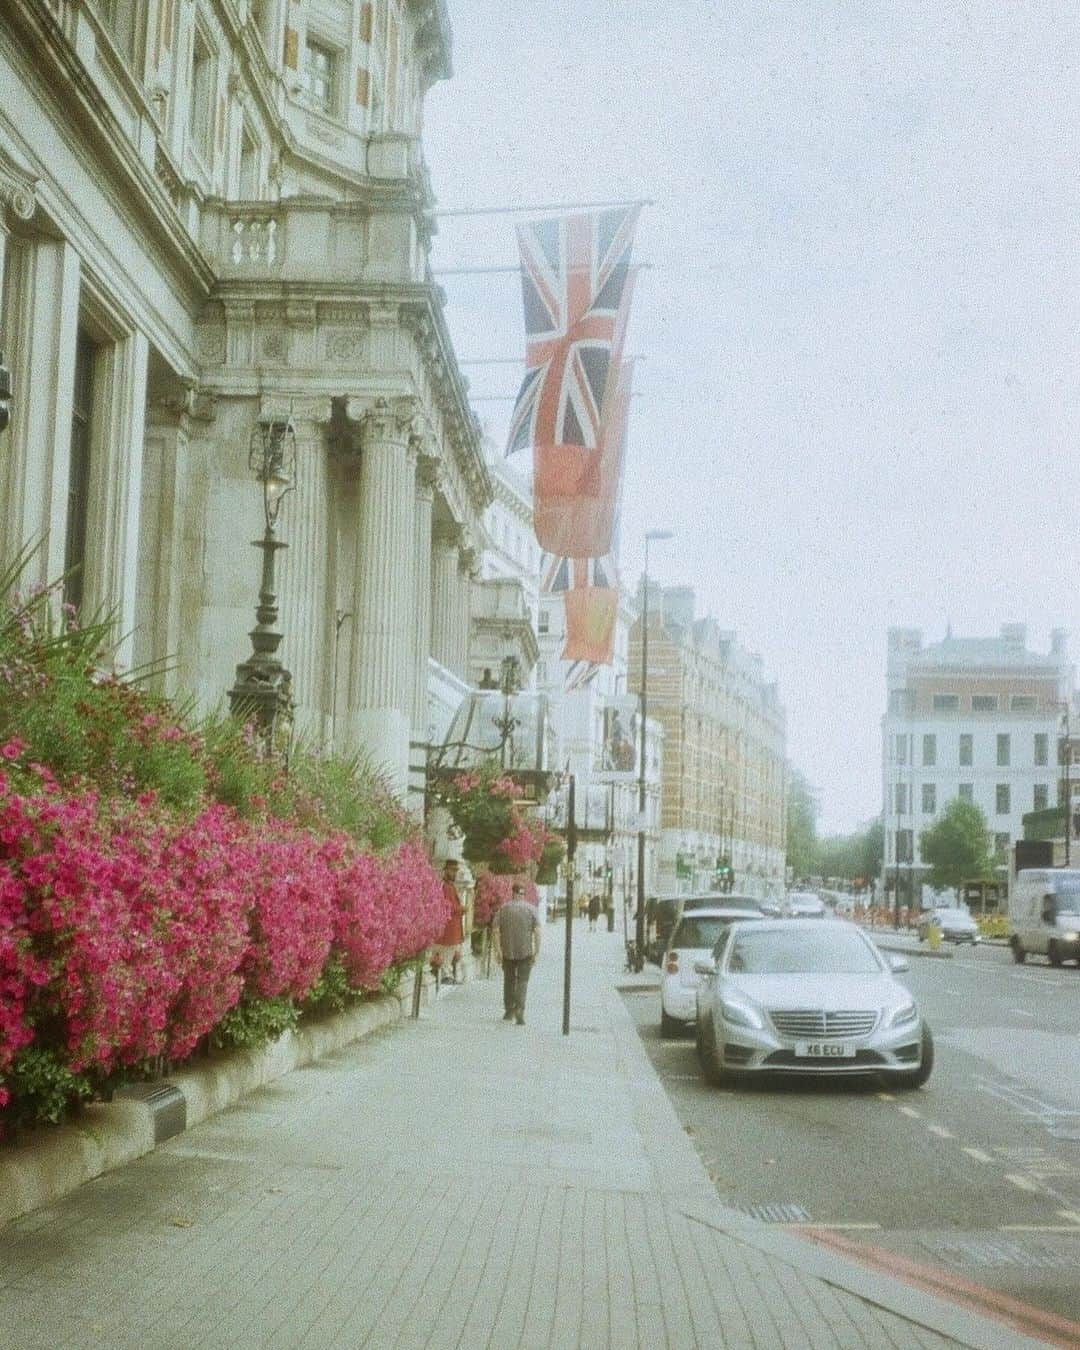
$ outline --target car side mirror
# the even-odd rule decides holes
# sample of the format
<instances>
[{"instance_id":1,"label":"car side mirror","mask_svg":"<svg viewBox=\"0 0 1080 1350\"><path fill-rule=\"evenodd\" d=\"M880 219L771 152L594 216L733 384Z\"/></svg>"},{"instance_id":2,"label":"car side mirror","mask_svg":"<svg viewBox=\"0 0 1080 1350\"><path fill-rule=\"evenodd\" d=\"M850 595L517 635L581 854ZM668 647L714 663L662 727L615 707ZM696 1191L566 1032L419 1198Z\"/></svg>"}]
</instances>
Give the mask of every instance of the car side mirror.
<instances>
[{"instance_id":1,"label":"car side mirror","mask_svg":"<svg viewBox=\"0 0 1080 1350\"><path fill-rule=\"evenodd\" d=\"M694 962L694 972L703 976L710 976L716 973L716 963L710 959L699 959Z\"/></svg>"},{"instance_id":2,"label":"car side mirror","mask_svg":"<svg viewBox=\"0 0 1080 1350\"><path fill-rule=\"evenodd\" d=\"M897 954L889 954L887 959L890 968L893 973L902 973L910 970L910 964L905 956Z\"/></svg>"}]
</instances>

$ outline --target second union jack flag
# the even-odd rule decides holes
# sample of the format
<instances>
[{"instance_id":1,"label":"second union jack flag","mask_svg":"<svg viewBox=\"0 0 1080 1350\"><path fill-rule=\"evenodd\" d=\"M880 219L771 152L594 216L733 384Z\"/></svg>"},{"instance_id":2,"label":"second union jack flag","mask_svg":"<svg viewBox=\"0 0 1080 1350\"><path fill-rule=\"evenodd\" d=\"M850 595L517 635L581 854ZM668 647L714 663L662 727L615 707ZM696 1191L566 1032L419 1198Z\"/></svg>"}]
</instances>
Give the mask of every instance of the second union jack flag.
<instances>
[{"instance_id":1,"label":"second union jack flag","mask_svg":"<svg viewBox=\"0 0 1080 1350\"><path fill-rule=\"evenodd\" d=\"M614 501L618 492L618 472L611 473L612 449L605 432L613 412L633 281L630 257L639 207L631 207L533 222L518 228L526 335L526 373L519 391L508 438L507 455L532 447L534 459L533 478L537 539L545 550L566 557L602 556L611 549Z\"/></svg>"}]
</instances>

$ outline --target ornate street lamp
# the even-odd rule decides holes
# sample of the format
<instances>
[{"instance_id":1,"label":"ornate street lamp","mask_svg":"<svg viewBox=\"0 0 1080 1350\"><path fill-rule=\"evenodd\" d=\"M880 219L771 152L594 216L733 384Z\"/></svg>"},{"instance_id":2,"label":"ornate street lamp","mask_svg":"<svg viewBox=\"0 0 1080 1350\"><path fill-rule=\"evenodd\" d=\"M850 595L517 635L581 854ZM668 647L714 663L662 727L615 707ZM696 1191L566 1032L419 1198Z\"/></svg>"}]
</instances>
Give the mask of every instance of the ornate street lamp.
<instances>
[{"instance_id":1,"label":"ornate street lamp","mask_svg":"<svg viewBox=\"0 0 1080 1350\"><path fill-rule=\"evenodd\" d=\"M291 675L275 654L284 636L276 627L278 616L275 573L276 552L288 546L276 537L276 523L283 498L296 487L296 436L291 414L262 416L253 429L249 450L249 467L262 486L265 524L263 538L252 542L262 553L261 578L255 628L250 632L252 656L236 667L236 681L229 693L231 713L254 720L269 752L273 747L275 727L279 719L291 713Z\"/></svg>"}]
</instances>

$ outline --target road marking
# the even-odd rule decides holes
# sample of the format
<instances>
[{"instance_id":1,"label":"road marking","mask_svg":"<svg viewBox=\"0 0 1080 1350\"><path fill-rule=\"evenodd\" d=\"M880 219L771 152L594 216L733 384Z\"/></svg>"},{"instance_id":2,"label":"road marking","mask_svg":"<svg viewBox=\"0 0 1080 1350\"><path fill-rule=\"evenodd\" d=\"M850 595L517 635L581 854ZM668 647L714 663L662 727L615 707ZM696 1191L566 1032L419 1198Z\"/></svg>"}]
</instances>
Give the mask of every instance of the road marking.
<instances>
[{"instance_id":1,"label":"road marking","mask_svg":"<svg viewBox=\"0 0 1080 1350\"><path fill-rule=\"evenodd\" d=\"M816 1223L793 1223L784 1226L794 1230L809 1228L837 1231L881 1231L881 1225L877 1223Z\"/></svg>"},{"instance_id":2,"label":"road marking","mask_svg":"<svg viewBox=\"0 0 1080 1350\"><path fill-rule=\"evenodd\" d=\"M971 1147L962 1147L962 1150L973 1159L981 1163L987 1164L993 1162L993 1158L985 1152L977 1148Z\"/></svg>"},{"instance_id":3,"label":"road marking","mask_svg":"<svg viewBox=\"0 0 1080 1350\"><path fill-rule=\"evenodd\" d=\"M999 1225L999 1231L1006 1232L1065 1234L1080 1234L1080 1228L1075 1225L1019 1225Z\"/></svg>"},{"instance_id":4,"label":"road marking","mask_svg":"<svg viewBox=\"0 0 1080 1350\"><path fill-rule=\"evenodd\" d=\"M886 1092L878 1092L876 1095L879 1100L886 1101L896 1101L896 1095Z\"/></svg>"},{"instance_id":5,"label":"road marking","mask_svg":"<svg viewBox=\"0 0 1080 1350\"><path fill-rule=\"evenodd\" d=\"M901 1113L911 1118L917 1119L921 1119L921 1114L917 1109L902 1105L897 1108Z\"/></svg>"},{"instance_id":6,"label":"road marking","mask_svg":"<svg viewBox=\"0 0 1080 1350\"><path fill-rule=\"evenodd\" d=\"M942 1126L934 1124L928 1124L926 1127L928 1131L940 1138L947 1139L954 1139L956 1136L946 1128Z\"/></svg>"},{"instance_id":7,"label":"road marking","mask_svg":"<svg viewBox=\"0 0 1080 1350\"><path fill-rule=\"evenodd\" d=\"M1006 1174L1005 1179L1009 1181L1019 1188L1029 1192L1038 1192L1040 1188L1037 1183L1026 1177L1018 1174Z\"/></svg>"},{"instance_id":8,"label":"road marking","mask_svg":"<svg viewBox=\"0 0 1080 1350\"><path fill-rule=\"evenodd\" d=\"M1035 1018L1036 1014L1030 1010L1022 1008L1011 1008L1006 1011L1014 1015L1026 1017Z\"/></svg>"},{"instance_id":9,"label":"road marking","mask_svg":"<svg viewBox=\"0 0 1080 1350\"><path fill-rule=\"evenodd\" d=\"M1058 1210L1059 1217L1066 1219L1075 1225L1080 1226L1080 1211L1064 1210Z\"/></svg>"}]
</instances>

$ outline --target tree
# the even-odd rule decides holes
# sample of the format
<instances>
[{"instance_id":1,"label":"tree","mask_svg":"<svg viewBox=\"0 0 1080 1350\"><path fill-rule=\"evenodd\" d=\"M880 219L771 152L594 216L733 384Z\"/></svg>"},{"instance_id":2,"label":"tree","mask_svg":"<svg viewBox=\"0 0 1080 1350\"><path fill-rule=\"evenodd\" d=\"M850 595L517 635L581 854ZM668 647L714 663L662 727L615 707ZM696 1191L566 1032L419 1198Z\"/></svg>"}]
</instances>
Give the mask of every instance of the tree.
<instances>
[{"instance_id":1,"label":"tree","mask_svg":"<svg viewBox=\"0 0 1080 1350\"><path fill-rule=\"evenodd\" d=\"M972 802L956 798L949 802L934 824L920 833L920 850L923 861L930 866L929 884L938 892L948 888L959 888L965 881L989 879L992 870L986 818L981 809Z\"/></svg>"},{"instance_id":2,"label":"tree","mask_svg":"<svg viewBox=\"0 0 1080 1350\"><path fill-rule=\"evenodd\" d=\"M818 848L819 866L818 873L824 877L853 881L860 877L871 882L880 872L883 841L883 824L879 818L862 826L851 834L828 836L820 842Z\"/></svg>"},{"instance_id":3,"label":"tree","mask_svg":"<svg viewBox=\"0 0 1080 1350\"><path fill-rule=\"evenodd\" d=\"M807 780L798 770L792 769L789 776L787 796L787 836L786 840L787 864L797 877L816 875L819 859L817 829L818 804L813 790Z\"/></svg>"}]
</instances>

